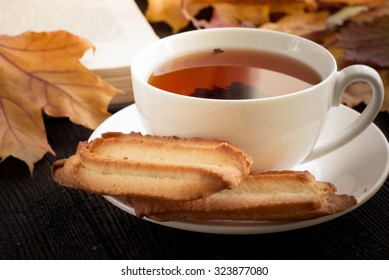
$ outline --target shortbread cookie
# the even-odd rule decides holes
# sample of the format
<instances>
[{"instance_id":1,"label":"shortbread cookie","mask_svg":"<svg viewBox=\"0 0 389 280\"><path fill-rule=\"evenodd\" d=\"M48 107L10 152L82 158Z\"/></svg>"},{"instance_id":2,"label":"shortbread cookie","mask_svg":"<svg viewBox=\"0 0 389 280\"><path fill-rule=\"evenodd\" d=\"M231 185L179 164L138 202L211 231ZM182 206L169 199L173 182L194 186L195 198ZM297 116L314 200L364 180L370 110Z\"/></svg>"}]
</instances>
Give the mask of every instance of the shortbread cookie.
<instances>
[{"instance_id":1,"label":"shortbread cookie","mask_svg":"<svg viewBox=\"0 0 389 280\"><path fill-rule=\"evenodd\" d=\"M336 194L336 188L330 183L316 181L314 177L308 172L288 171L274 171L260 174L247 176L240 185L234 188L221 191L205 198L187 202L176 202L161 200L130 198L132 204L135 209L137 216L150 218L159 221L196 221L219 220L237 220L270 221L299 220L315 218L340 212L356 204L354 196Z\"/></svg>"},{"instance_id":2,"label":"shortbread cookie","mask_svg":"<svg viewBox=\"0 0 389 280\"><path fill-rule=\"evenodd\" d=\"M89 142L80 142L76 154L68 159L55 162L52 169L54 180L65 186L80 188L98 194L121 195L137 197L156 198L183 201L206 197L221 190L237 186L249 172L252 160L246 153L237 147L225 141L207 140L199 138L185 139L180 139L176 137L160 137L135 133L125 134L112 132L103 134L102 137Z\"/></svg>"}]
</instances>

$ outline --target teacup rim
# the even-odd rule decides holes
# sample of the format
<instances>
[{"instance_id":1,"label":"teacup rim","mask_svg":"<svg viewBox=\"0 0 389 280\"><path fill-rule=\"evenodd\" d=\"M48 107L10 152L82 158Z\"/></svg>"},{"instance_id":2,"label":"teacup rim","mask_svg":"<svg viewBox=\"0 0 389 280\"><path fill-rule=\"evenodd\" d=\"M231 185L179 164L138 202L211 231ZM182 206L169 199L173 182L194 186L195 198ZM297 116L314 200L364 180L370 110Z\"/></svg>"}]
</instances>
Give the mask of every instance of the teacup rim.
<instances>
[{"instance_id":1,"label":"teacup rim","mask_svg":"<svg viewBox=\"0 0 389 280\"><path fill-rule=\"evenodd\" d=\"M152 89L151 92L155 91L159 94L167 95L173 98L185 99L190 100L193 102L201 102L230 103L243 103L262 102L287 98L298 95L303 95L315 90L324 84L336 74L337 70L337 62L331 52L321 45L309 39L296 35L284 32L257 28L239 27L222 27L218 28L200 29L187 31L170 35L163 38L150 44L138 52L131 65L131 71L132 75L136 76L141 83L148 88ZM198 33L212 33L214 32L247 32L252 33L275 34L281 36L299 40L318 48L326 54L331 61L332 65L332 69L330 73L318 83L309 87L309 88L277 96L270 96L261 98L245 99L215 99L200 97L196 97L179 94L161 89L151 85L147 81L147 79L137 76L137 73L133 71L133 65L136 65L137 61L143 52L147 52L148 49L155 48L155 46L162 44L167 41L173 40L174 38L192 36L191 34Z\"/></svg>"}]
</instances>

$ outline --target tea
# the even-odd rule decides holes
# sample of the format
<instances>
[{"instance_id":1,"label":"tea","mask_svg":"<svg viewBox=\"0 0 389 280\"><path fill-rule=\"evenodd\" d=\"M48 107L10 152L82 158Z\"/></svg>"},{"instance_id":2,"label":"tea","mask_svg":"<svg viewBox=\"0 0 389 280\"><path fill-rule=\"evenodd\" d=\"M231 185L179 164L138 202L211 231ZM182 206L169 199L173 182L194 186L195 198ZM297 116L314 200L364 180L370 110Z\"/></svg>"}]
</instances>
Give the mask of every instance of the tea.
<instances>
[{"instance_id":1,"label":"tea","mask_svg":"<svg viewBox=\"0 0 389 280\"><path fill-rule=\"evenodd\" d=\"M253 50L225 49L213 49L215 50L194 53L177 57L163 64L150 75L148 83L163 90L183 95L206 98L219 99L248 99L259 98L283 95L305 89L320 82L321 80L319 74L307 65L292 58L273 53Z\"/></svg>"}]
</instances>

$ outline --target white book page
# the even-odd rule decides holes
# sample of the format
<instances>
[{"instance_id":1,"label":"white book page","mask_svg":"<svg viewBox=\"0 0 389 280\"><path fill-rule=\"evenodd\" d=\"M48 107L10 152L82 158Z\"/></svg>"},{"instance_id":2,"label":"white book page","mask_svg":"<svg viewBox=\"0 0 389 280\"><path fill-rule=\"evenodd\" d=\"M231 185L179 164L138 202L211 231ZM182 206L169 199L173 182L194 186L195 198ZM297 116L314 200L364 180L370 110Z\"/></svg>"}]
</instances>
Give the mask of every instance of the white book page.
<instances>
[{"instance_id":1,"label":"white book page","mask_svg":"<svg viewBox=\"0 0 389 280\"><path fill-rule=\"evenodd\" d=\"M97 47L94 54L90 51L83 57L82 62L90 69L112 68L130 65L134 56L140 49L158 39L156 35L133 0L0 0L0 34L11 35L17 35L27 31L41 32L45 31L66 30L89 40Z\"/></svg>"}]
</instances>

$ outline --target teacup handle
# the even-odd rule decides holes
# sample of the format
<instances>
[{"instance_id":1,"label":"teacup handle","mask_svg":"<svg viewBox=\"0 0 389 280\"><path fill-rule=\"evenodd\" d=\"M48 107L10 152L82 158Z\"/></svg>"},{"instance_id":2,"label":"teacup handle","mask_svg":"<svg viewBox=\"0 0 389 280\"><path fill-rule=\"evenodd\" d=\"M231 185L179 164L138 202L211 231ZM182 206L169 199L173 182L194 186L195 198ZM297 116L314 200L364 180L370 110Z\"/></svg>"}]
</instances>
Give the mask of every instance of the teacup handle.
<instances>
[{"instance_id":1,"label":"teacup handle","mask_svg":"<svg viewBox=\"0 0 389 280\"><path fill-rule=\"evenodd\" d=\"M339 148L352 140L367 128L373 121L379 112L384 99L384 90L382 81L380 76L376 70L366 65L353 65L348 67L347 67L337 73L332 102L332 106L339 106L341 103L341 98L347 86L356 81L364 81L368 83L372 89L372 93L371 98L367 106L358 118L334 136L321 140L317 143L309 155L305 158L304 162L310 161Z\"/></svg>"}]
</instances>

